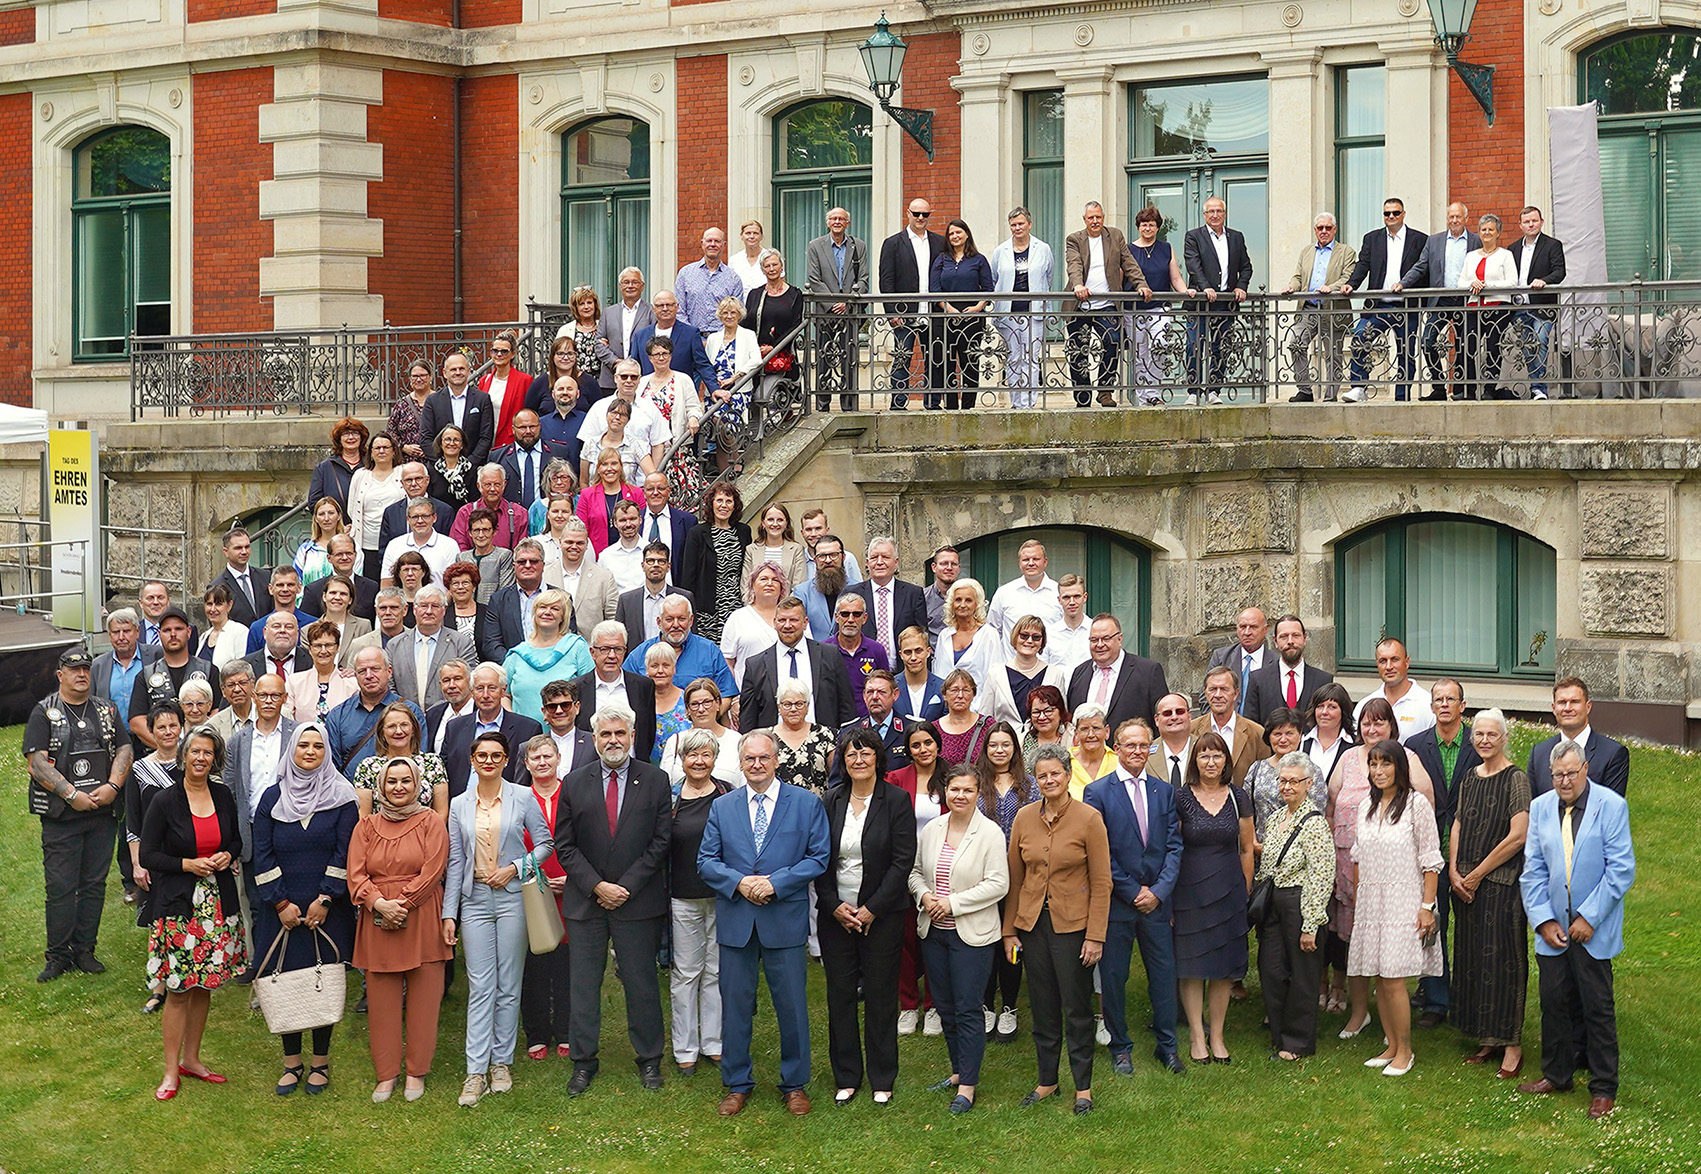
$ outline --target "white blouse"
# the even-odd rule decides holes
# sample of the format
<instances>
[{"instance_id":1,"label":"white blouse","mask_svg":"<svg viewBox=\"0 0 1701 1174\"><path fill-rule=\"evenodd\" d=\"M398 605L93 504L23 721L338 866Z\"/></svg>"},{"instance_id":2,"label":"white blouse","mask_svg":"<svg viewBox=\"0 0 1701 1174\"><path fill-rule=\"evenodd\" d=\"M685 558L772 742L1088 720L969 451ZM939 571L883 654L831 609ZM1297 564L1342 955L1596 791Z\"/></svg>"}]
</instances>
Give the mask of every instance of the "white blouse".
<instances>
[{"instance_id":1,"label":"white blouse","mask_svg":"<svg viewBox=\"0 0 1701 1174\"><path fill-rule=\"evenodd\" d=\"M1511 300L1509 290L1519 285L1517 266L1509 249L1499 248L1492 254L1486 254L1480 249L1466 253L1456 287L1467 289L1478 280L1482 280L1485 287L1481 294L1467 298L1467 305L1501 305ZM1483 276L1478 277L1479 263L1483 263Z\"/></svg>"}]
</instances>

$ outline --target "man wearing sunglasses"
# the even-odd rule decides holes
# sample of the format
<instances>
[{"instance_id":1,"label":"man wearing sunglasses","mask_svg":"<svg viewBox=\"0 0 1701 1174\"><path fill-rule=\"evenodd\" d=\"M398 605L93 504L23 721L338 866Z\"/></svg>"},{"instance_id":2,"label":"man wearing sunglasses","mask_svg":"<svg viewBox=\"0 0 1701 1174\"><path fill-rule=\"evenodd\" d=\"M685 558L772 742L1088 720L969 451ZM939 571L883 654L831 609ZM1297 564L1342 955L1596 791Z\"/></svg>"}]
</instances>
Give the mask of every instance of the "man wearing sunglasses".
<instances>
[{"instance_id":1,"label":"man wearing sunglasses","mask_svg":"<svg viewBox=\"0 0 1701 1174\"><path fill-rule=\"evenodd\" d=\"M1391 197L1383 202L1383 227L1365 234L1355 266L1339 292L1345 296L1363 288L1367 293L1363 313L1353 328L1348 378L1352 386L1340 396L1344 402L1360 402L1365 399L1371 348L1392 331L1397 347L1397 369L1396 401L1406 401L1415 369L1418 318L1415 309L1409 312L1398 292L1402 275L1415 266L1422 255L1428 235L1406 225L1403 200Z\"/></svg>"},{"instance_id":2,"label":"man wearing sunglasses","mask_svg":"<svg viewBox=\"0 0 1701 1174\"><path fill-rule=\"evenodd\" d=\"M929 201L918 197L909 202L905 227L882 241L878 270L879 290L887 294L924 292L933 261L947 247L943 234L929 230L932 211ZM906 405L913 354L918 345L925 355L926 387L939 388L945 384L944 356L929 346L928 303L888 301L883 304L894 332L893 359L890 377L891 407L900 410Z\"/></svg>"}]
</instances>

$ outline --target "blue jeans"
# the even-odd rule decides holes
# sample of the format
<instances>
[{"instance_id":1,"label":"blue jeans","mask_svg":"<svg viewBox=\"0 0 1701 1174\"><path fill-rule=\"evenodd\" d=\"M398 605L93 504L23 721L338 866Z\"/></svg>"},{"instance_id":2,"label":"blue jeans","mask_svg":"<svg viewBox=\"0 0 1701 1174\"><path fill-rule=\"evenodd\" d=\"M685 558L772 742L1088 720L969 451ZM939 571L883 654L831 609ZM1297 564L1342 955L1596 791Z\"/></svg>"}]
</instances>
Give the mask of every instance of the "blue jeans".
<instances>
[{"instance_id":1,"label":"blue jeans","mask_svg":"<svg viewBox=\"0 0 1701 1174\"><path fill-rule=\"evenodd\" d=\"M1132 920L1114 916L1108 922L1106 942L1099 966L1101 1011L1111 1039L1110 1050L1113 1057L1132 1050L1126 1015L1126 986L1130 970L1133 947L1137 939L1145 969L1157 1050L1167 1055L1177 1053L1177 989L1170 907L1161 905L1149 915L1135 911Z\"/></svg>"},{"instance_id":2,"label":"blue jeans","mask_svg":"<svg viewBox=\"0 0 1701 1174\"><path fill-rule=\"evenodd\" d=\"M1396 309L1388 303L1378 303L1382 308L1367 308L1354 325L1349 366L1349 383L1360 388L1368 378L1369 348L1389 331L1394 332L1397 345L1396 364L1397 380L1395 401L1408 400L1410 382L1414 376L1417 332L1417 314Z\"/></svg>"},{"instance_id":3,"label":"blue jeans","mask_svg":"<svg viewBox=\"0 0 1701 1174\"><path fill-rule=\"evenodd\" d=\"M930 990L942 1022L952 1069L963 1085L977 1086L986 1044L982 1000L1000 943L978 946L966 945L956 931L934 925L920 942Z\"/></svg>"},{"instance_id":4,"label":"blue jeans","mask_svg":"<svg viewBox=\"0 0 1701 1174\"><path fill-rule=\"evenodd\" d=\"M1521 329L1520 341L1523 357L1529 376L1532 395L1539 391L1545 395L1548 390L1546 381L1552 334L1555 326L1555 319L1540 311L1527 309L1516 312L1515 319Z\"/></svg>"}]
</instances>

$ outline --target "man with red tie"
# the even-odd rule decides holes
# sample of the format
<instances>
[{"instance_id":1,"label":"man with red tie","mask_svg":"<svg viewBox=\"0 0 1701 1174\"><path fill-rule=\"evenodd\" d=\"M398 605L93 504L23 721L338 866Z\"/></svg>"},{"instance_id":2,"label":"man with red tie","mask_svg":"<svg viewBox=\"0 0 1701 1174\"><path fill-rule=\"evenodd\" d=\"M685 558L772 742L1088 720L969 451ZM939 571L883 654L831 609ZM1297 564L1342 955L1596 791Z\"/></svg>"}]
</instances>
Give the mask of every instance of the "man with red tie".
<instances>
[{"instance_id":1,"label":"man with red tie","mask_svg":"<svg viewBox=\"0 0 1701 1174\"><path fill-rule=\"evenodd\" d=\"M1275 626L1275 641L1278 657L1249 674L1246 700L1241 712L1267 728L1270 715L1275 709L1285 707L1303 714L1308 710L1313 692L1333 680L1332 674L1306 663L1305 658L1308 637L1305 626L1297 615L1287 614L1277 619Z\"/></svg>"}]
</instances>

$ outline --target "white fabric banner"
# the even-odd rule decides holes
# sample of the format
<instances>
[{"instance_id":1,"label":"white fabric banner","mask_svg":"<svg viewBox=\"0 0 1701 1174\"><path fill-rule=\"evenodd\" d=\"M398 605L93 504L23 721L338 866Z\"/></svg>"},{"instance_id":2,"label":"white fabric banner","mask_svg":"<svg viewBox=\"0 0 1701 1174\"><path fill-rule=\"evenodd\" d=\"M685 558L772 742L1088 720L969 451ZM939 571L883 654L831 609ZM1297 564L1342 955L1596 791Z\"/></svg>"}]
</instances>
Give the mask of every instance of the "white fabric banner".
<instances>
[{"instance_id":1,"label":"white fabric banner","mask_svg":"<svg viewBox=\"0 0 1701 1174\"><path fill-rule=\"evenodd\" d=\"M1592 101L1581 106L1548 108L1550 169L1552 204L1549 232L1564 243L1567 285L1600 284L1607 282L1604 207L1597 126L1598 108ZM1559 320L1560 347L1571 354L1576 381L1567 395L1615 396L1623 394L1600 347L1610 333L1605 293L1561 292Z\"/></svg>"}]
</instances>

